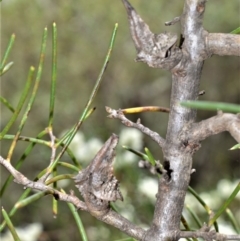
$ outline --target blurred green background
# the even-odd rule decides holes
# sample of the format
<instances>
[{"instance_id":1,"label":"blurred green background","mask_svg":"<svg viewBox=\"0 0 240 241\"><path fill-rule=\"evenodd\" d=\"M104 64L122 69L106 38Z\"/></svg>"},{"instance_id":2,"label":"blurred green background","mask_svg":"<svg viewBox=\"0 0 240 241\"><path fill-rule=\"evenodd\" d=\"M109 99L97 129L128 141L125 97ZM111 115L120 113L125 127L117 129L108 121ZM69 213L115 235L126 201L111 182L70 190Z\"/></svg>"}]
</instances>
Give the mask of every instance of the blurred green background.
<instances>
[{"instance_id":1,"label":"blurred green background","mask_svg":"<svg viewBox=\"0 0 240 241\"><path fill-rule=\"evenodd\" d=\"M119 27L112 56L94 104L97 109L83 126L82 130L87 138L96 137L104 141L109 137L112 132L118 134L122 127L120 121L106 118L105 106L109 106L115 109L147 105L156 105L169 107L171 84L171 74L164 70L152 69L142 63L136 63L134 60L136 53L129 31L126 12L121 1L101 0L75 1L71 0L34 0L30 1L2 0L1 5L1 57L13 32L16 36L15 44L8 60L14 62L12 69L1 78L1 95L10 101L11 105L16 106L27 77L28 70L31 65L37 67L43 30L47 26L49 31L47 51L40 88L32 111L22 134L33 137L47 126L51 72L51 23L56 22L58 30L58 58L57 89L54 128L55 135L59 137L63 131L70 128L76 121L84 107L100 70L107 50L114 25L117 21ZM202 148L195 156L193 166L197 171L192 177L191 185L199 191L214 189L218 181L224 178L231 180L239 179L240 161L240 152L227 150L236 143L227 132L212 137L202 143ZM200 98L203 100L240 103L240 57L226 57L214 56L205 62L200 89L206 91L205 95ZM78 240L78 236L74 222L70 225L71 216L65 204L61 204L59 218L52 220L50 197L44 199L18 212L14 219L16 225L36 221L43 222L45 230L49 230L50 238L45 240ZM179 24L169 27L164 27L164 22L168 21L181 14L184 0L168 0L156 1L132 0L131 3L154 32L170 31L179 33ZM224 1L213 0L208 1L204 21L204 27L210 32L216 32L229 33L240 25L239 17L240 1ZM31 179L48 164L50 151L43 147L36 147L21 170ZM165 113L144 113L128 117L134 121L140 118L143 124L165 136L168 117ZM12 184L10 193L1 200L2 204L8 210L13 206L22 191L17 185ZM156 158L162 160L162 152L147 136L144 140L144 146L148 146ZM123 184L130 185L134 188L134 183L129 184L128 179L132 172L143 172L138 169L137 164L125 175L119 174L120 180ZM1 104L1 129L5 126L12 114ZM146 219L151 220L153 204L141 207L140 215ZM19 142L14 154L14 160L19 158L27 144ZM1 144L1 155L5 156L11 142L3 140ZM199 110L198 120L210 117L216 113ZM100 223L87 214L84 214L84 223ZM111 228L111 238L119 238L125 236ZM5 181L7 175L5 170L1 168L1 182ZM15 133L17 124L10 131L11 135ZM150 175L145 172L141 175Z\"/></svg>"}]
</instances>

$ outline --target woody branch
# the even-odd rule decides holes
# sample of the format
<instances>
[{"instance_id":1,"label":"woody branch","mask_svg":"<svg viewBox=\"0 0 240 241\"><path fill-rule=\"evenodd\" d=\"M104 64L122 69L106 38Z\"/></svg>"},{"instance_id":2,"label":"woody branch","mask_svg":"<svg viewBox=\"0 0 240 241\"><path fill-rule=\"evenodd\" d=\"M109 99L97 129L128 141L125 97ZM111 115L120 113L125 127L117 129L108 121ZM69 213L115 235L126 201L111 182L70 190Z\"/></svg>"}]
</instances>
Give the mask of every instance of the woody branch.
<instances>
[{"instance_id":1,"label":"woody branch","mask_svg":"<svg viewBox=\"0 0 240 241\"><path fill-rule=\"evenodd\" d=\"M187 137L190 140L197 141L201 141L205 139L210 136L226 131L228 131L234 139L238 142L240 142L240 114L234 115L235 114L225 113L219 113L219 114L215 116L197 123L192 124L189 130Z\"/></svg>"}]
</instances>

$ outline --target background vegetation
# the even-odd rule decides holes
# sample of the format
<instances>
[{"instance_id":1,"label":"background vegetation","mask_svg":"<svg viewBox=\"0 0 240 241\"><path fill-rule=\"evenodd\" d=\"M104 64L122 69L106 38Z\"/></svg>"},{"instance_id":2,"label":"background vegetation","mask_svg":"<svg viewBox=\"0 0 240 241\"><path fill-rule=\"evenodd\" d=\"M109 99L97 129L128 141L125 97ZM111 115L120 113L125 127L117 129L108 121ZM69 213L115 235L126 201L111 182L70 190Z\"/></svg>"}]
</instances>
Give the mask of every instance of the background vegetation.
<instances>
[{"instance_id":1,"label":"background vegetation","mask_svg":"<svg viewBox=\"0 0 240 241\"><path fill-rule=\"evenodd\" d=\"M26 1L4 0L1 4L1 49L5 49L12 32L17 36L9 60L14 62L12 69L1 78L1 94L15 106L18 100L26 79L28 70L31 65L37 66L39 56L42 33L45 26L51 27L53 20L58 24L58 65L57 90L55 116L55 135L59 135L75 123L86 102L102 65L114 24L119 22L119 28L112 57L99 92L95 102L96 110L92 116L81 129L87 140L96 137L104 141L109 137L112 132L117 134L123 129L119 122L106 118L105 106L109 106L117 109L122 108L147 105L157 105L169 107L171 80L169 72L157 69L152 69L141 63L134 63L135 51L129 32L126 14L121 1L101 0L76 1L52 0L38 0ZM227 134L221 134L210 138L204 142L203 148L196 154L194 164L197 171L192 177L191 185L199 191L215 189L218 181L222 179L234 180L239 178L240 159L238 151L228 151L236 142ZM240 103L240 86L239 79L240 59L236 57L225 57L213 56L211 60L205 62L201 86L207 93L200 98L204 100ZM74 224L70 225L71 215L67 209L66 205L61 205L61 210L56 221L52 219L50 199L46 198L22 210L14 217L16 226L37 221L44 224L44 228L48 233L44 240L78 240ZM154 0L148 1L134 0L132 3L154 32L159 32L171 27L172 33L178 31L179 26L165 27L164 22L172 19L181 13L183 1L158 1ZM43 71L43 75L38 95L23 134L27 136L34 136L47 125L51 71L51 50L50 45L51 37L49 33L46 60ZM223 1L220 5L218 0L212 0L208 2L204 25L209 32L222 32L227 33L239 26L239 15L240 5L239 1ZM33 178L48 163L50 151L44 147L38 146L32 154L27 159L22 170L29 178ZM139 198L134 191L136 182L149 174L138 169L136 162L131 164L130 169L118 169L118 174L121 184L126 186L127 195ZM164 136L168 118L167 114L150 113L131 116L134 121L140 117L145 126L149 126ZM141 210L139 221L146 223L153 210L153 203L143 203L138 201L134 205ZM8 199L0 200L6 209L12 207L22 191L13 183ZM156 145L146 137L143 146L148 146L156 158L161 160L161 153ZM1 107L1 130L12 115L5 107ZM19 158L28 143L18 143L13 159ZM93 229L99 223L87 214L84 214L84 224L91 223ZM1 153L4 157L11 143L4 140L1 144ZM198 120L211 116L214 112L199 111ZM1 180L5 180L6 174L5 170L1 170ZM119 233L115 236L115 231L111 231L111 238L121 237ZM12 128L10 133L14 134L16 129ZM89 153L90 160L95 153Z\"/></svg>"}]
</instances>

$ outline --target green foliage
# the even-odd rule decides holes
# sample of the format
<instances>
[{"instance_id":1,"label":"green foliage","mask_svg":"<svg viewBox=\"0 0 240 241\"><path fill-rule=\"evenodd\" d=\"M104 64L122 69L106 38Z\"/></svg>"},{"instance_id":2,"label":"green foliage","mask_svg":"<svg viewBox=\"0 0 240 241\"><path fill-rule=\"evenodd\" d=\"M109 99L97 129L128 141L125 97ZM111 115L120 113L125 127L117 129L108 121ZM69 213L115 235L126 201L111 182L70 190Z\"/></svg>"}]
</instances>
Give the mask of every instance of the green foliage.
<instances>
[{"instance_id":1,"label":"green foliage","mask_svg":"<svg viewBox=\"0 0 240 241\"><path fill-rule=\"evenodd\" d=\"M235 189L234 189L232 193L229 197L224 203L222 206L217 212L209 221L209 225L211 226L223 213L234 199L239 192L240 190L240 182L239 182Z\"/></svg>"},{"instance_id":2,"label":"green foliage","mask_svg":"<svg viewBox=\"0 0 240 241\"><path fill-rule=\"evenodd\" d=\"M240 34L240 27L237 28L230 32L233 34Z\"/></svg>"},{"instance_id":3,"label":"green foliage","mask_svg":"<svg viewBox=\"0 0 240 241\"><path fill-rule=\"evenodd\" d=\"M10 63L6 64L7 59L12 48L14 43L15 38L15 34L12 34L12 35L10 39L7 47L2 60L0 66L0 76L7 72L11 67L13 64L13 62L8 62Z\"/></svg>"},{"instance_id":4,"label":"green foliage","mask_svg":"<svg viewBox=\"0 0 240 241\"><path fill-rule=\"evenodd\" d=\"M21 241L19 238L19 237L14 227L14 226L11 221L8 214L7 213L4 209L3 207L2 209L2 213L5 220L9 229L10 230L12 235L14 239L14 241Z\"/></svg>"},{"instance_id":5,"label":"green foliage","mask_svg":"<svg viewBox=\"0 0 240 241\"><path fill-rule=\"evenodd\" d=\"M235 145L229 150L231 150L240 149L240 143Z\"/></svg>"},{"instance_id":6,"label":"green foliage","mask_svg":"<svg viewBox=\"0 0 240 241\"><path fill-rule=\"evenodd\" d=\"M240 105L235 104L231 104L218 102L200 101L184 101L186 102L181 102L181 105L184 106L197 109L210 110L229 112L239 113L240 111Z\"/></svg>"}]
</instances>

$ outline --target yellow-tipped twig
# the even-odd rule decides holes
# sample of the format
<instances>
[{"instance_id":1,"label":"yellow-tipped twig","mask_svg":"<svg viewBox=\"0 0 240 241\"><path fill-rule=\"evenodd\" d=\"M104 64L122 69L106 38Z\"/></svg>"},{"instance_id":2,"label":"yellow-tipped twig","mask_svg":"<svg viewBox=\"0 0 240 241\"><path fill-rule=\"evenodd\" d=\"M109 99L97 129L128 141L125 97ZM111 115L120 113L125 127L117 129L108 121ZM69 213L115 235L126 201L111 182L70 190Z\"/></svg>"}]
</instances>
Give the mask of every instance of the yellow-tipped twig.
<instances>
[{"instance_id":1,"label":"yellow-tipped twig","mask_svg":"<svg viewBox=\"0 0 240 241\"><path fill-rule=\"evenodd\" d=\"M124 109L121 110L123 114L132 114L146 112L162 112L169 113L170 111L170 109L168 108L157 106L143 106L141 107L136 107Z\"/></svg>"}]
</instances>

